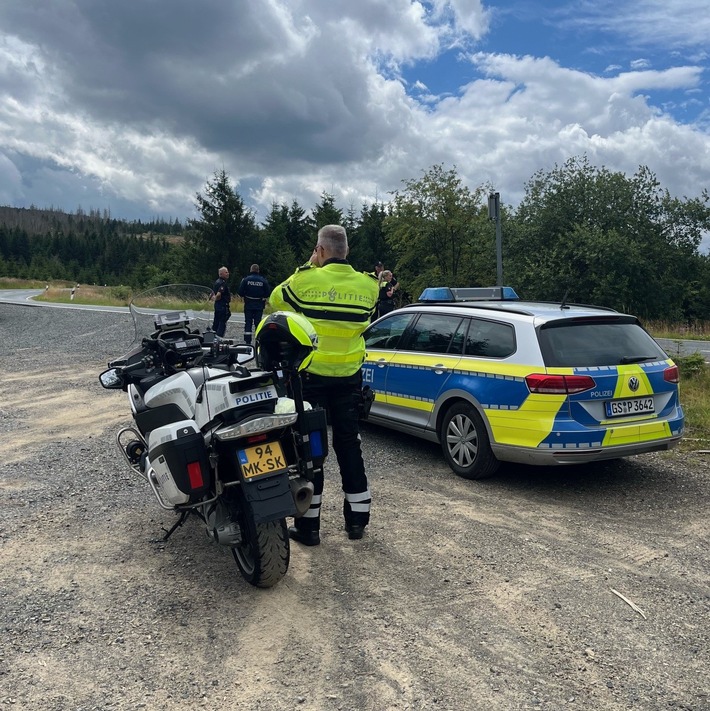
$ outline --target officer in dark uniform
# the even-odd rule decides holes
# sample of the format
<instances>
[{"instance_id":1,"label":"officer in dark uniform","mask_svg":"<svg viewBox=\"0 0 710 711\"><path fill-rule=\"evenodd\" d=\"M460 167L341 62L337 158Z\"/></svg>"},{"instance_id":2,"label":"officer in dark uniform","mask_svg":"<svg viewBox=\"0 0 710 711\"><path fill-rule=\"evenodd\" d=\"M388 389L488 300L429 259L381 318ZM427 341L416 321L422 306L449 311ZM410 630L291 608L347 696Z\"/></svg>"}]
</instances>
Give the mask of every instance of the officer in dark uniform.
<instances>
[{"instance_id":1,"label":"officer in dark uniform","mask_svg":"<svg viewBox=\"0 0 710 711\"><path fill-rule=\"evenodd\" d=\"M381 275L384 269L384 265L381 261L377 261L374 266L374 271L371 273L381 282ZM395 292L399 287L398 282L390 270L389 272L390 276L389 281L390 286Z\"/></svg>"},{"instance_id":2,"label":"officer in dark uniform","mask_svg":"<svg viewBox=\"0 0 710 711\"><path fill-rule=\"evenodd\" d=\"M244 300L245 329L244 333L245 343L252 344L252 334L262 318L266 302L271 292L271 288L267 280L259 274L259 264L252 264L249 275L243 278L238 289L238 293Z\"/></svg>"},{"instance_id":3,"label":"officer in dark uniform","mask_svg":"<svg viewBox=\"0 0 710 711\"><path fill-rule=\"evenodd\" d=\"M218 278L213 286L211 298L214 302L214 317L212 329L218 336L223 337L225 333L227 322L231 315L230 305L231 299L231 295L228 284L229 272L228 268L224 266L218 270Z\"/></svg>"},{"instance_id":4,"label":"officer in dark uniform","mask_svg":"<svg viewBox=\"0 0 710 711\"><path fill-rule=\"evenodd\" d=\"M299 312L306 316L312 324L318 336L318 347L303 375L303 392L305 400L326 408L332 429L333 445L339 466L344 494L343 512L349 539L361 539L370 517L371 498L361 450L359 430L359 408L362 384L361 368L365 353L363 332L369 323L378 299L378 284L373 275L355 271L347 261L348 245L345 228L337 225L327 225L318 232L317 243L309 264L298 269L295 274L274 289L270 302L275 310ZM292 539L305 545L314 546L320 543L320 512L324 478L321 470L314 479L314 493L309 511L288 530Z\"/></svg>"}]
</instances>

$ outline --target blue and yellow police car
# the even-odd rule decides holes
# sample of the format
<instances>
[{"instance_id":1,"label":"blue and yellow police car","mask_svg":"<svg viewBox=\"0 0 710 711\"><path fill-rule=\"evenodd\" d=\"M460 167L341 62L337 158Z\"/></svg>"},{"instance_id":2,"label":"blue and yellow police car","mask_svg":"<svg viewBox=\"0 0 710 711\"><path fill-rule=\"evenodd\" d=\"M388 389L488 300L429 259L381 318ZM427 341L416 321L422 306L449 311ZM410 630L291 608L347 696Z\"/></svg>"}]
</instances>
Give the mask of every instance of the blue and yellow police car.
<instances>
[{"instance_id":1,"label":"blue and yellow police car","mask_svg":"<svg viewBox=\"0 0 710 711\"><path fill-rule=\"evenodd\" d=\"M392 312L371 324L365 332L366 356L362 370L364 382L376 395L367 421L440 443L446 461L455 473L470 480L492 476L501 461L538 465L562 465L596 461L670 449L681 440L685 419L679 399L679 369L634 316L606 308L574 304L521 301L509 286L465 289L441 288L425 289L418 302Z\"/></svg>"}]
</instances>

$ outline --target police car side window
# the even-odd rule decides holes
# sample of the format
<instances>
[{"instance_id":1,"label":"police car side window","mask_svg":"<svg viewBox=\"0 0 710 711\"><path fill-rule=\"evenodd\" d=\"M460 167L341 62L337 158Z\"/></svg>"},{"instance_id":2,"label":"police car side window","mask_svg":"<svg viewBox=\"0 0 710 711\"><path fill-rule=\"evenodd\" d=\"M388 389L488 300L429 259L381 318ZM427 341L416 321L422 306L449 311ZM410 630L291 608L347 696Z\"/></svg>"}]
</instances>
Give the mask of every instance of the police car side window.
<instances>
[{"instance_id":1,"label":"police car side window","mask_svg":"<svg viewBox=\"0 0 710 711\"><path fill-rule=\"evenodd\" d=\"M459 355L463 354L466 333L468 328L469 323L469 319L462 319L449 345L448 352L450 354L454 354Z\"/></svg>"},{"instance_id":2,"label":"police car side window","mask_svg":"<svg viewBox=\"0 0 710 711\"><path fill-rule=\"evenodd\" d=\"M461 317L447 316L439 314L422 314L412 329L410 337L404 347L408 350L427 353L445 353L450 352L450 345L454 342L454 338L457 333L462 321Z\"/></svg>"},{"instance_id":3,"label":"police car side window","mask_svg":"<svg viewBox=\"0 0 710 711\"><path fill-rule=\"evenodd\" d=\"M364 335L366 347L387 350L393 350L398 348L403 334L412 320L413 314L393 314L393 315L378 322L370 326L366 331Z\"/></svg>"},{"instance_id":4,"label":"police car side window","mask_svg":"<svg viewBox=\"0 0 710 711\"><path fill-rule=\"evenodd\" d=\"M501 358L509 356L515 352L515 335L513 325L479 319L471 319L465 346L465 354L471 356Z\"/></svg>"}]
</instances>

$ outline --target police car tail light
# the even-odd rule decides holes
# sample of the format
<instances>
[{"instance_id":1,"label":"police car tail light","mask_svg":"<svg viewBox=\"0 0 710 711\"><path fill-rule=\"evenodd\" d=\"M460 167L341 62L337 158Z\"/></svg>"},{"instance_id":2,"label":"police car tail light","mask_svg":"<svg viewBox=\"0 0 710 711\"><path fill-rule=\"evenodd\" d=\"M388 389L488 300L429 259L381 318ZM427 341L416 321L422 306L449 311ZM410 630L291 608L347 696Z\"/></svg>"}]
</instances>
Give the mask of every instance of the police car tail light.
<instances>
[{"instance_id":1,"label":"police car tail light","mask_svg":"<svg viewBox=\"0 0 710 711\"><path fill-rule=\"evenodd\" d=\"M528 387L531 393L539 394L568 395L580 393L597 386L594 380L591 376L567 375L531 374L525 378Z\"/></svg>"},{"instance_id":2,"label":"police car tail light","mask_svg":"<svg viewBox=\"0 0 710 711\"><path fill-rule=\"evenodd\" d=\"M664 381L675 384L679 383L680 378L678 366L674 365L664 370Z\"/></svg>"}]
</instances>

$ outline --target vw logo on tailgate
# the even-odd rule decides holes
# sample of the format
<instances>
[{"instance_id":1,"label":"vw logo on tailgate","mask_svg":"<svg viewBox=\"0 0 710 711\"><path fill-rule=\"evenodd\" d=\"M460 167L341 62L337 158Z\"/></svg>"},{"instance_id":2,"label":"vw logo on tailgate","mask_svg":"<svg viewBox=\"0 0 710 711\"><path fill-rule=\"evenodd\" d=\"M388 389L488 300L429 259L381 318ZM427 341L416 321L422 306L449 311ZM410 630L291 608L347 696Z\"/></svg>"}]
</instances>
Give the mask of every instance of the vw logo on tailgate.
<instances>
[{"instance_id":1,"label":"vw logo on tailgate","mask_svg":"<svg viewBox=\"0 0 710 711\"><path fill-rule=\"evenodd\" d=\"M638 378L636 376L632 376L631 378L630 376L628 383L629 387L632 392L636 392L639 388L640 383L639 382Z\"/></svg>"}]
</instances>

